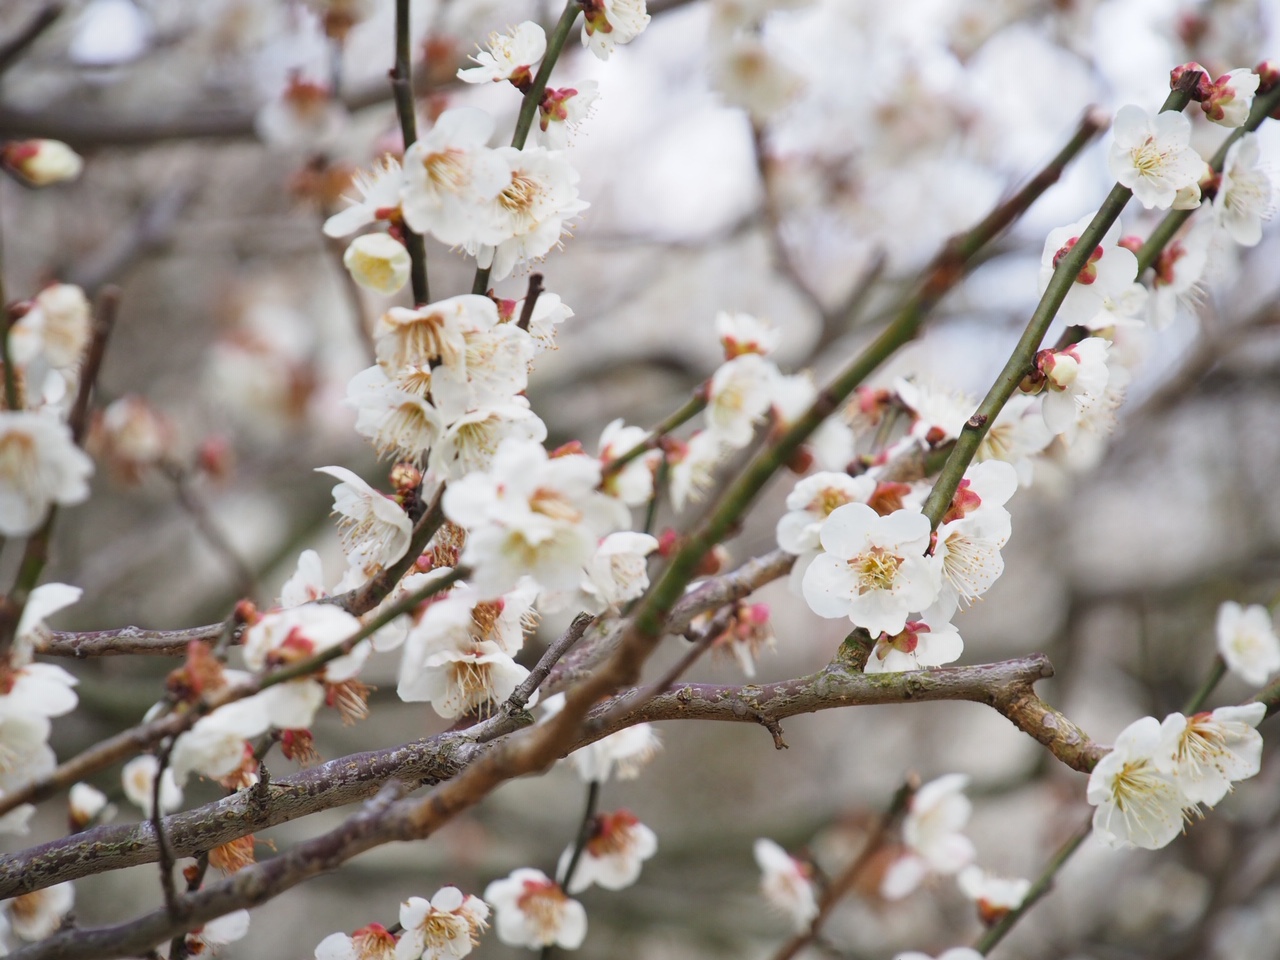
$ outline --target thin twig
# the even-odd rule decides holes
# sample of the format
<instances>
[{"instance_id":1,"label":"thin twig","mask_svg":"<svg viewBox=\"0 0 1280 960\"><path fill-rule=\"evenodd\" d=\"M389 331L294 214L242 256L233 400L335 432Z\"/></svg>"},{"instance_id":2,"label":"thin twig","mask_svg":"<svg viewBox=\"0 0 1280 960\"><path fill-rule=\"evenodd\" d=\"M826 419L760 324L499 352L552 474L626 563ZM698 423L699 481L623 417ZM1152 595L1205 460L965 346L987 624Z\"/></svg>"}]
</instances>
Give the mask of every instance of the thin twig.
<instances>
[{"instance_id":1,"label":"thin twig","mask_svg":"<svg viewBox=\"0 0 1280 960\"><path fill-rule=\"evenodd\" d=\"M0 46L0 75L4 74L24 55L27 50L62 14L64 8L62 3L46 3L17 34Z\"/></svg>"},{"instance_id":2,"label":"thin twig","mask_svg":"<svg viewBox=\"0 0 1280 960\"><path fill-rule=\"evenodd\" d=\"M834 908L856 884L873 860L881 851L897 823L906 811L917 784L909 779L896 790L888 807L878 820L859 853L847 867L826 886L818 903L818 911L811 921L808 929L798 934L780 948L773 960L789 960L818 939L822 929Z\"/></svg>"},{"instance_id":3,"label":"thin twig","mask_svg":"<svg viewBox=\"0 0 1280 960\"><path fill-rule=\"evenodd\" d=\"M547 677L556 664L583 636L597 618L587 613L579 613L560 637L549 645L527 677L513 692L503 706L504 712L510 715L522 711L533 694Z\"/></svg>"},{"instance_id":4,"label":"thin twig","mask_svg":"<svg viewBox=\"0 0 1280 960\"><path fill-rule=\"evenodd\" d=\"M412 65L410 51L410 0L396 0L395 15L395 63L390 75L393 94L406 152L417 140L417 127L412 82ZM425 243L422 236L402 223L404 242L411 259L411 284L415 304L424 305L430 302Z\"/></svg>"},{"instance_id":5,"label":"thin twig","mask_svg":"<svg viewBox=\"0 0 1280 960\"><path fill-rule=\"evenodd\" d=\"M526 294L517 326L521 329L527 331L530 325L536 304L544 289L542 274L535 272L530 275Z\"/></svg>"}]
</instances>

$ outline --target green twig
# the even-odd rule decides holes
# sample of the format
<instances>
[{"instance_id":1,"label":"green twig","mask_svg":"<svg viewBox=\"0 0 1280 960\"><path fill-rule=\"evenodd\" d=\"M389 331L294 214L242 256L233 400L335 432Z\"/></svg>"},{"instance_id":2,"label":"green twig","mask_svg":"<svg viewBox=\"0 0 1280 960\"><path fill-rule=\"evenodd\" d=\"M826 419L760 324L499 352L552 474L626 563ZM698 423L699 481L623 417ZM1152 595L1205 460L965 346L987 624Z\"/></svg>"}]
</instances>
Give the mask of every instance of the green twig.
<instances>
[{"instance_id":1,"label":"green twig","mask_svg":"<svg viewBox=\"0 0 1280 960\"><path fill-rule=\"evenodd\" d=\"M1020 905L1007 914L976 941L973 949L984 955L998 945L1017 922L1042 898L1051 890L1056 875L1092 832L1092 818L1074 832L1071 836L1053 855L1042 872L1032 884Z\"/></svg>"},{"instance_id":2,"label":"green twig","mask_svg":"<svg viewBox=\"0 0 1280 960\"><path fill-rule=\"evenodd\" d=\"M541 64L529 87L524 93L511 144L517 150L523 149L537 114L552 71L567 40L570 32L582 8L577 0L568 1L556 25L547 39L546 50ZM477 268L471 293L478 295L484 295L488 289L491 267Z\"/></svg>"}]
</instances>

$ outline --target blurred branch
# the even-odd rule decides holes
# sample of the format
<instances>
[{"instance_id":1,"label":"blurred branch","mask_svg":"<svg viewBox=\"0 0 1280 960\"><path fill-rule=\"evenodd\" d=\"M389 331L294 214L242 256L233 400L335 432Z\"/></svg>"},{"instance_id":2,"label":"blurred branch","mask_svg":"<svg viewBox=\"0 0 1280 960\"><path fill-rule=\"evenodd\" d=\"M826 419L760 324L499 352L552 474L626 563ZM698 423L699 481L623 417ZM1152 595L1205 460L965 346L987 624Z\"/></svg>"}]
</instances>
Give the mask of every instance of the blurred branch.
<instances>
[{"instance_id":1,"label":"blurred branch","mask_svg":"<svg viewBox=\"0 0 1280 960\"><path fill-rule=\"evenodd\" d=\"M51 2L44 5L18 33L0 46L0 75L4 74L24 55L26 51L61 15L64 9L63 4Z\"/></svg>"},{"instance_id":2,"label":"blurred branch","mask_svg":"<svg viewBox=\"0 0 1280 960\"><path fill-rule=\"evenodd\" d=\"M395 53L394 66L390 74L390 82L402 136L405 155L418 138L414 96L412 85L412 62L410 52L410 0L395 0ZM411 285L415 305L424 305L430 302L425 243L423 237L405 224L401 224L405 246L410 256L411 266Z\"/></svg>"},{"instance_id":3,"label":"blurred branch","mask_svg":"<svg viewBox=\"0 0 1280 960\"><path fill-rule=\"evenodd\" d=\"M196 192L194 181L184 181L171 186L145 201L140 207L132 223L125 229L113 233L110 241L104 244L82 263L73 265L66 270L66 280L83 288L91 296L106 284L115 280L130 266L142 257L164 246L169 240L175 225Z\"/></svg>"}]
</instances>

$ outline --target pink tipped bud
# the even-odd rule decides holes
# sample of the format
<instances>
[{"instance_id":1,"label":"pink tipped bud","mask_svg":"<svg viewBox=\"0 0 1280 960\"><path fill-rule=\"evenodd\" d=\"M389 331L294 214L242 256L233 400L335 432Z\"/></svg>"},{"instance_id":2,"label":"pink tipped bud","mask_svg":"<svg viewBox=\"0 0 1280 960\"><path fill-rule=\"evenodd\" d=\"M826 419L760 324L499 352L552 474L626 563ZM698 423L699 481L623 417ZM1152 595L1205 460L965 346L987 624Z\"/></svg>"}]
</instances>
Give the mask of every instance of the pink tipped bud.
<instances>
[{"instance_id":1,"label":"pink tipped bud","mask_svg":"<svg viewBox=\"0 0 1280 960\"><path fill-rule=\"evenodd\" d=\"M13 141L0 148L0 162L32 186L41 187L75 179L79 176L83 166L82 158L66 144L55 140L38 139L25 141Z\"/></svg>"},{"instance_id":2,"label":"pink tipped bud","mask_svg":"<svg viewBox=\"0 0 1280 960\"><path fill-rule=\"evenodd\" d=\"M1188 73L1198 74L1198 79L1195 86L1191 92L1192 100L1202 101L1211 93L1211 81L1207 70L1197 62L1192 61L1173 68L1170 75L1170 89L1178 88Z\"/></svg>"}]
</instances>

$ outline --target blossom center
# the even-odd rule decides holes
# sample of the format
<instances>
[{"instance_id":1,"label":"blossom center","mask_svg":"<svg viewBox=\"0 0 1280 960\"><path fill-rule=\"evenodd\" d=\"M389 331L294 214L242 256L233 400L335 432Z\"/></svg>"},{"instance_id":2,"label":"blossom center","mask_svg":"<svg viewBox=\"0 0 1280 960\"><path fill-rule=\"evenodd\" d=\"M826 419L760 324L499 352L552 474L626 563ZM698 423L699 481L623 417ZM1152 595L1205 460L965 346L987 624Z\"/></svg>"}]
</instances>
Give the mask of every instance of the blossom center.
<instances>
[{"instance_id":1,"label":"blossom center","mask_svg":"<svg viewBox=\"0 0 1280 960\"><path fill-rule=\"evenodd\" d=\"M517 900L517 907L525 916L538 939L545 943L553 943L560 927L563 904L567 901L567 897L558 885L552 881L525 880L524 891Z\"/></svg>"},{"instance_id":2,"label":"blossom center","mask_svg":"<svg viewBox=\"0 0 1280 960\"><path fill-rule=\"evenodd\" d=\"M848 561L858 583L858 594L862 595L874 590L891 590L899 569L905 560L893 554L886 547L874 546L864 553Z\"/></svg>"}]
</instances>

